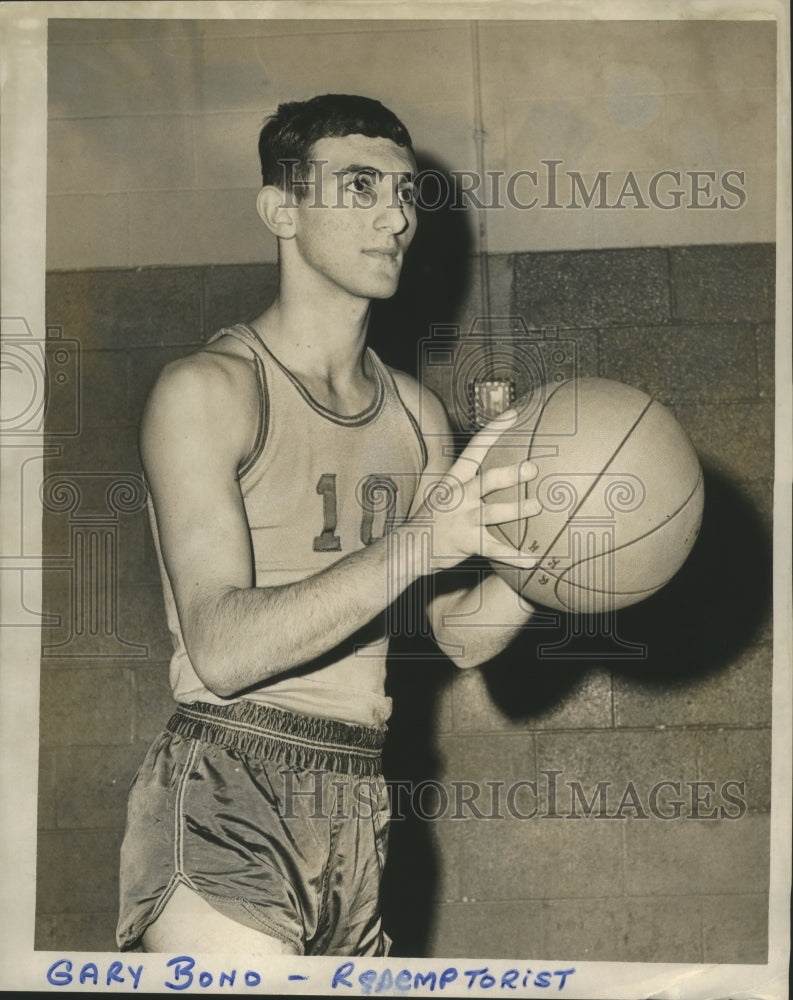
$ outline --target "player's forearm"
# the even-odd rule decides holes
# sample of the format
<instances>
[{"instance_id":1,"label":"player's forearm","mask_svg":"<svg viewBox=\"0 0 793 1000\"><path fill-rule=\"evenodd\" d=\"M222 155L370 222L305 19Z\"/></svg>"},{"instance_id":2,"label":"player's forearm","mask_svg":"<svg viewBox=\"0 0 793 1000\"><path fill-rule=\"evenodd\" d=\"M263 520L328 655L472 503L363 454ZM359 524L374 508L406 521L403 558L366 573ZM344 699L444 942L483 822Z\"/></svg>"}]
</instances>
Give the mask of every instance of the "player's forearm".
<instances>
[{"instance_id":1,"label":"player's forearm","mask_svg":"<svg viewBox=\"0 0 793 1000\"><path fill-rule=\"evenodd\" d=\"M458 667L467 668L478 666L489 661L507 646L532 616L534 609L499 577L489 572L476 586L440 595L433 601L430 613L434 636L438 644Z\"/></svg>"},{"instance_id":2,"label":"player's forearm","mask_svg":"<svg viewBox=\"0 0 793 1000\"><path fill-rule=\"evenodd\" d=\"M427 571L426 556L414 529L403 525L384 538L359 551L342 558L327 569L298 582L274 587L230 587L218 592L193 597L185 618L185 639L193 667L207 687L220 697L229 697L284 672L311 662L344 642L384 611L418 576Z\"/></svg>"}]
</instances>

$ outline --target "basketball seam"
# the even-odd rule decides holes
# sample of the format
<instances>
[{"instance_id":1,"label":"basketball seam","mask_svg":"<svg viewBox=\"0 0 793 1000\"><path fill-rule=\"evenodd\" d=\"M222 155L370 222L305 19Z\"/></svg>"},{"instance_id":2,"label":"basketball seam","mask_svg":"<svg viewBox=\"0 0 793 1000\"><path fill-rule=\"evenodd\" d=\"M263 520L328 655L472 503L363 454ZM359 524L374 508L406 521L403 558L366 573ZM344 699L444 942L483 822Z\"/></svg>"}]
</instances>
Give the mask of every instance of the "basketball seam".
<instances>
[{"instance_id":1,"label":"basketball seam","mask_svg":"<svg viewBox=\"0 0 793 1000\"><path fill-rule=\"evenodd\" d=\"M595 556L590 556L579 561L576 565L581 565L585 563L609 553L616 553L637 543L649 537L660 529L667 526L679 515L684 511L697 491L698 488L703 480L703 475L701 469L694 487L690 493L675 511L670 514L664 523L655 526L647 531L632 538L613 548L608 550L608 553L601 553ZM565 573L569 572L574 567L568 567L565 571Z\"/></svg>"},{"instance_id":2,"label":"basketball seam","mask_svg":"<svg viewBox=\"0 0 793 1000\"><path fill-rule=\"evenodd\" d=\"M563 603L559 595L559 587L569 573L576 568L603 556L619 552L649 537L661 528L673 522L686 508L698 490L704 478L701 467L696 482L690 493L680 505L667 519L663 525L657 525L651 529L603 553L580 560L573 566L567 567L561 575L557 575L546 569L545 571L556 581L553 590L556 597ZM617 590L612 592L621 596L634 596L638 594L645 594L650 595L665 586L679 571L681 567L677 567L671 575L661 582L651 588L646 588L639 590ZM568 581L566 586L581 590L587 590L595 594L605 594L610 592L592 587L584 587Z\"/></svg>"},{"instance_id":3,"label":"basketball seam","mask_svg":"<svg viewBox=\"0 0 793 1000\"><path fill-rule=\"evenodd\" d=\"M654 399L650 398L601 470L596 475L588 490L571 512L558 532L551 540L534 568L527 571L529 575L522 588L532 581L534 574L540 571L547 571L541 564L567 527L569 521L573 519L594 490L617 455L655 401ZM531 445L535 438L533 433Z\"/></svg>"}]
</instances>

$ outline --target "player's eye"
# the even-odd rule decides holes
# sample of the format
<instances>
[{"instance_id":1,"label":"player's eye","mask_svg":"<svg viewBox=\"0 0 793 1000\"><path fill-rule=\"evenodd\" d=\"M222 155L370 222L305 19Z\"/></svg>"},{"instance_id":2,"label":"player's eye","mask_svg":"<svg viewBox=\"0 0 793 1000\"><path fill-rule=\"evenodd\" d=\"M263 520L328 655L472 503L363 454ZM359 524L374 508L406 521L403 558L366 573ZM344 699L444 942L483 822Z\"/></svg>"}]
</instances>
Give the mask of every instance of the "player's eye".
<instances>
[{"instance_id":1,"label":"player's eye","mask_svg":"<svg viewBox=\"0 0 793 1000\"><path fill-rule=\"evenodd\" d=\"M415 204L415 192L412 185L406 185L398 189L398 197L401 203L405 205L411 205Z\"/></svg>"},{"instance_id":2,"label":"player's eye","mask_svg":"<svg viewBox=\"0 0 793 1000\"><path fill-rule=\"evenodd\" d=\"M366 191L371 191L373 187L373 179L371 175L362 173L353 175L349 183L349 188L357 193L362 193Z\"/></svg>"}]
</instances>

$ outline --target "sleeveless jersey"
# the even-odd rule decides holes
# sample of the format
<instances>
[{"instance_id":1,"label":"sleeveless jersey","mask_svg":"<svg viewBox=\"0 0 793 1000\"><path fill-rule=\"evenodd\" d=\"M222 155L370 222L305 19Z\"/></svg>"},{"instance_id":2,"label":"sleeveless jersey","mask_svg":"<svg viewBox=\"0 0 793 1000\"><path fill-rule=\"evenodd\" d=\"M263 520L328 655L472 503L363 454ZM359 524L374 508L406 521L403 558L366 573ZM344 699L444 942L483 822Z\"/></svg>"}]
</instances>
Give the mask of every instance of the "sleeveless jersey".
<instances>
[{"instance_id":1,"label":"sleeveless jersey","mask_svg":"<svg viewBox=\"0 0 793 1000\"><path fill-rule=\"evenodd\" d=\"M238 477L249 527L257 587L271 587L297 582L315 574L380 537L406 519L426 462L426 447L415 420L402 401L391 374L370 348L366 352L367 365L376 387L373 401L361 412L352 416L339 415L318 403L300 381L282 365L250 327L240 325L220 330L208 343L228 334L244 343L253 355L260 399L260 421L254 449L238 470ZM385 661L388 645L384 613L345 642L313 662L281 674L245 692L242 697L282 709L366 726L383 726L391 713L391 699L385 695ZM194 670L186 650L170 582L160 550L155 511L149 499L149 510L163 583L168 623L175 649L169 668L173 697L184 704L199 700L222 705L240 698L224 699L207 690Z\"/></svg>"}]
</instances>

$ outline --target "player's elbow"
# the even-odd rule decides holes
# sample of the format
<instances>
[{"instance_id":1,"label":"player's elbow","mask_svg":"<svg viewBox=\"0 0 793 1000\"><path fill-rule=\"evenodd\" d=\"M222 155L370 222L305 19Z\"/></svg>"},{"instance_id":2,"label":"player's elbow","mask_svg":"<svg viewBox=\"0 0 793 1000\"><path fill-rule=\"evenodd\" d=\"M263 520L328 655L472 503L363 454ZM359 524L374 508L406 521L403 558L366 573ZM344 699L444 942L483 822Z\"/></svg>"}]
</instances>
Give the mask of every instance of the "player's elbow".
<instances>
[{"instance_id":1,"label":"player's elbow","mask_svg":"<svg viewBox=\"0 0 793 1000\"><path fill-rule=\"evenodd\" d=\"M429 608L429 622L433 638L436 644L454 665L460 669L467 669L481 665L483 660L476 656L476 644L471 642L470 631L453 625L448 600L441 598L433 602Z\"/></svg>"},{"instance_id":2,"label":"player's elbow","mask_svg":"<svg viewBox=\"0 0 793 1000\"><path fill-rule=\"evenodd\" d=\"M219 619L222 617L220 608L221 598L210 598L206 596L202 599L194 598L183 618L183 633L187 654L191 665L200 682L206 689L217 697L230 698L240 693L246 686L242 676L244 672L240 661L239 644L230 636L228 628L223 628Z\"/></svg>"},{"instance_id":3,"label":"player's elbow","mask_svg":"<svg viewBox=\"0 0 793 1000\"><path fill-rule=\"evenodd\" d=\"M237 670L229 651L222 651L216 642L194 639L187 642L188 654L191 665L201 684L212 694L220 698L230 698L238 694L242 686L236 678Z\"/></svg>"},{"instance_id":4,"label":"player's elbow","mask_svg":"<svg viewBox=\"0 0 793 1000\"><path fill-rule=\"evenodd\" d=\"M489 635L483 640L475 636L472 631L469 637L456 637L457 641L450 639L445 642L436 638L440 647L456 667L461 670L466 670L484 666L492 662L501 655L509 644L509 639L503 638L499 641L492 641Z\"/></svg>"},{"instance_id":5,"label":"player's elbow","mask_svg":"<svg viewBox=\"0 0 793 1000\"><path fill-rule=\"evenodd\" d=\"M226 670L202 667L201 665L195 665L196 672L205 688L212 694L220 698L229 699L241 693L244 687L233 681Z\"/></svg>"},{"instance_id":6,"label":"player's elbow","mask_svg":"<svg viewBox=\"0 0 793 1000\"><path fill-rule=\"evenodd\" d=\"M451 661L458 669L465 670L481 666L488 662L492 657L488 655L475 655L471 649L461 644L455 649L446 649L447 655Z\"/></svg>"},{"instance_id":7,"label":"player's elbow","mask_svg":"<svg viewBox=\"0 0 793 1000\"><path fill-rule=\"evenodd\" d=\"M519 621L509 624L503 623L496 626L489 622L484 622L467 615L465 625L459 622L459 616L449 616L436 607L430 619L434 638L438 646L458 669L465 670L484 666L492 662L511 646L519 634L524 622L523 618ZM523 617L529 617L528 610Z\"/></svg>"}]
</instances>

